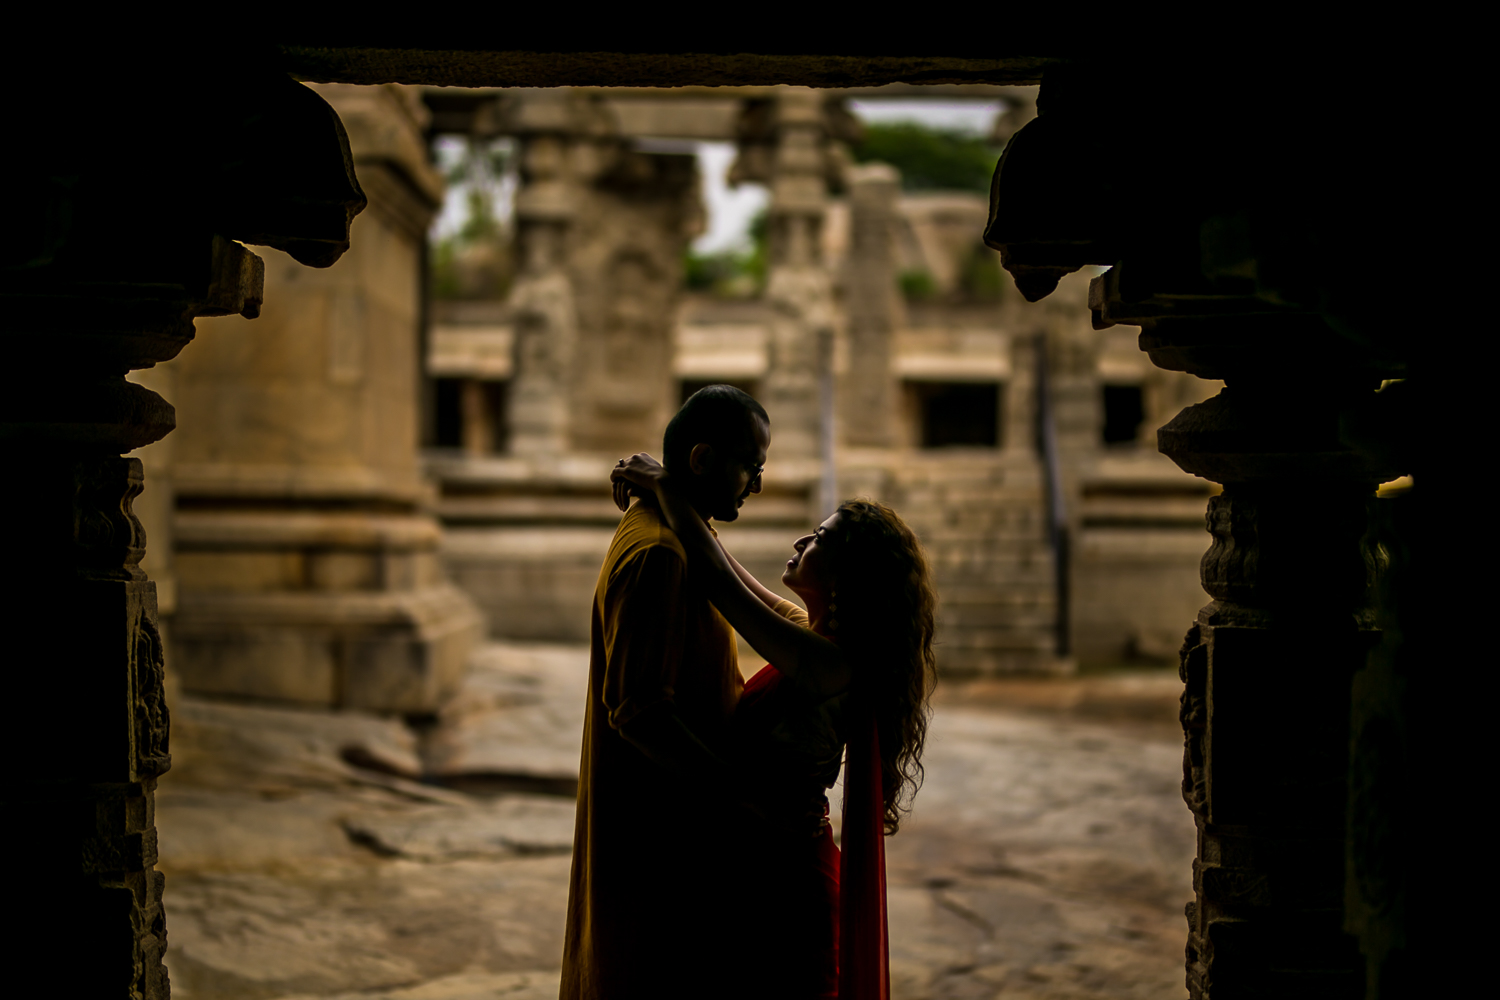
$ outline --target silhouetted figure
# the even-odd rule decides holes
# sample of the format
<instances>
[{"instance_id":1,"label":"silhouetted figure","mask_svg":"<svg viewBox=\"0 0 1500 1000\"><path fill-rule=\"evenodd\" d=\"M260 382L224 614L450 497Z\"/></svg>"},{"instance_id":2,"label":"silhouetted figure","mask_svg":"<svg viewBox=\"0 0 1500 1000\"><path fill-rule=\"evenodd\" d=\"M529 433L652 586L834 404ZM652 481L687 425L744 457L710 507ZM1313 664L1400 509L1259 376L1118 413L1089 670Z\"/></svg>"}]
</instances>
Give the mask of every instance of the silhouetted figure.
<instances>
[{"instance_id":1,"label":"silhouetted figure","mask_svg":"<svg viewBox=\"0 0 1500 1000\"><path fill-rule=\"evenodd\" d=\"M748 950L703 983L717 985L730 975L740 996L887 1000L889 993L883 835L893 833L919 783L934 663L932 648L935 598L926 559L913 532L890 507L868 500L848 500L813 532L796 541L781 580L805 602L805 609L770 592L723 550L689 498L695 483L639 454L614 470L614 480L646 495L633 509L658 506L689 556L689 580L770 663L747 683L735 715L734 794L748 796L765 824L755 846L730 863L740 890L736 912ZM836 780L848 747L841 851L834 845L825 792ZM702 996L730 995L729 990L705 988Z\"/></svg>"},{"instance_id":2,"label":"silhouetted figure","mask_svg":"<svg viewBox=\"0 0 1500 1000\"><path fill-rule=\"evenodd\" d=\"M734 996L741 941L737 937L736 835L745 832L750 815L735 804L725 758L733 714L743 688L733 632L700 586L688 585L685 548L653 504L635 504L622 519L598 577L591 626L591 662L560 996L568 1000ZM712 385L691 396L667 428L663 448L693 518L707 530L706 519L733 520L748 495L758 493L770 439L765 409L740 390Z\"/></svg>"}]
</instances>

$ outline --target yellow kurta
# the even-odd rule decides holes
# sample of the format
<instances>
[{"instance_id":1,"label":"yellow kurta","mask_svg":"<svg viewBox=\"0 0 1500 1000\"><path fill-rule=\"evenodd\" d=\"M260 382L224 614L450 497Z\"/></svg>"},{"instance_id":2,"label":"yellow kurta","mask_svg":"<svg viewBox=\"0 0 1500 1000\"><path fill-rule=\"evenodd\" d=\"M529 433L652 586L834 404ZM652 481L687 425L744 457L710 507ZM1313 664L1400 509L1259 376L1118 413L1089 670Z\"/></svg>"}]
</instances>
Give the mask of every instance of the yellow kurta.
<instances>
[{"instance_id":1,"label":"yellow kurta","mask_svg":"<svg viewBox=\"0 0 1500 1000\"><path fill-rule=\"evenodd\" d=\"M690 730L714 750L722 750L742 687L733 633L725 620L687 579L683 547L654 508L637 503L622 519L600 573L593 606L589 697L586 711L561 990L563 1000L721 996L711 980L732 972L736 942L729 923L733 874L732 819L719 799L667 772L622 738L618 729L646 708L668 701Z\"/></svg>"}]
</instances>

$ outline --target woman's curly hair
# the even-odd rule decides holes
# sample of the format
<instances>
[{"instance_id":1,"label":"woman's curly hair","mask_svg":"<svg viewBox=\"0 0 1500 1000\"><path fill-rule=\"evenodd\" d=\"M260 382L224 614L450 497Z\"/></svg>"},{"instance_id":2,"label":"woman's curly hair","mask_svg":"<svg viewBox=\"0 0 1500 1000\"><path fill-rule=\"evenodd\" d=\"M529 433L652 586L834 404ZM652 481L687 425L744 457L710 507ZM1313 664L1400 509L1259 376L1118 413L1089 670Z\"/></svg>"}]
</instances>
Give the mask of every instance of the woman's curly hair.
<instances>
[{"instance_id":1,"label":"woman's curly hair","mask_svg":"<svg viewBox=\"0 0 1500 1000\"><path fill-rule=\"evenodd\" d=\"M838 507L840 518L828 545L836 578L837 632L841 646L856 666L855 696L874 704L881 753L885 833L895 833L924 777L921 761L930 710L927 703L936 678L933 648L936 597L926 556L916 535L892 508L876 501L862 498L845 501Z\"/></svg>"}]
</instances>

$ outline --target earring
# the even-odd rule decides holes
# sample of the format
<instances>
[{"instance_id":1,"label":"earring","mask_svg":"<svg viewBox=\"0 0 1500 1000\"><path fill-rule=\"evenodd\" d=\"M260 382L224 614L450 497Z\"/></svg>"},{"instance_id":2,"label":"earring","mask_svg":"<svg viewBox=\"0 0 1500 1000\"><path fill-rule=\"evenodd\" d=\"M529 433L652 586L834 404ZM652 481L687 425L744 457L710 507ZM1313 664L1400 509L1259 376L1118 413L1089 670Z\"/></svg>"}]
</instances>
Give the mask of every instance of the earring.
<instances>
[{"instance_id":1,"label":"earring","mask_svg":"<svg viewBox=\"0 0 1500 1000\"><path fill-rule=\"evenodd\" d=\"M836 589L830 591L830 603L828 608L830 616L828 626L830 631L836 631L838 626L837 619L832 617L837 611L837 594Z\"/></svg>"}]
</instances>

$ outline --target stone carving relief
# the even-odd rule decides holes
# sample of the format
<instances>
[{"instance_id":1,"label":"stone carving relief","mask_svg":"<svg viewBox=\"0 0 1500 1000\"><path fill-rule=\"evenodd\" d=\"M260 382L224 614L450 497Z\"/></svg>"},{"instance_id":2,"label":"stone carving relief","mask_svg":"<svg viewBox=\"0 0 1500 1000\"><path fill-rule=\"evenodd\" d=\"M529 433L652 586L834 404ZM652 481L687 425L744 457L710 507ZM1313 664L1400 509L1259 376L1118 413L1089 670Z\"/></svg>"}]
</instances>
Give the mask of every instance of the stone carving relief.
<instances>
[{"instance_id":1,"label":"stone carving relief","mask_svg":"<svg viewBox=\"0 0 1500 1000\"><path fill-rule=\"evenodd\" d=\"M73 536L80 576L90 579L141 580L145 576L138 567L146 544L145 531L130 505L143 489L143 468L139 459L112 457L78 462L74 468Z\"/></svg>"},{"instance_id":2,"label":"stone carving relief","mask_svg":"<svg viewBox=\"0 0 1500 1000\"><path fill-rule=\"evenodd\" d=\"M138 776L153 778L165 773L171 766L169 747L170 718L166 702L164 650L160 631L152 615L144 608L135 628L132 655L132 679L134 770Z\"/></svg>"}]
</instances>

